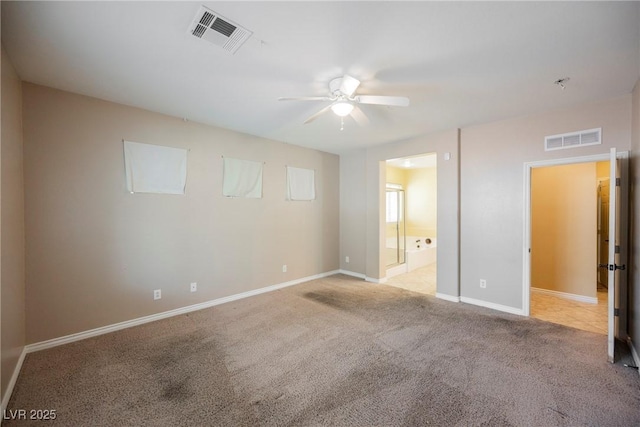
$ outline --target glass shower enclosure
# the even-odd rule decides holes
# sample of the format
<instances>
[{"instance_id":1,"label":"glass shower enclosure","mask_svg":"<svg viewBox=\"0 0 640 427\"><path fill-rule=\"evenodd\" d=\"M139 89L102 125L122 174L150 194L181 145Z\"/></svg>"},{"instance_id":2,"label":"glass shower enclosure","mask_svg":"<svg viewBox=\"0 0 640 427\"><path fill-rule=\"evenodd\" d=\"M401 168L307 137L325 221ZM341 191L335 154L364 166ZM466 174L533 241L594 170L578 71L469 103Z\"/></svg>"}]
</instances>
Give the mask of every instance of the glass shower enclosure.
<instances>
[{"instance_id":1,"label":"glass shower enclosure","mask_svg":"<svg viewBox=\"0 0 640 427\"><path fill-rule=\"evenodd\" d=\"M405 250L406 246L405 237L405 191L398 187L388 183L386 191L386 268L405 263Z\"/></svg>"}]
</instances>

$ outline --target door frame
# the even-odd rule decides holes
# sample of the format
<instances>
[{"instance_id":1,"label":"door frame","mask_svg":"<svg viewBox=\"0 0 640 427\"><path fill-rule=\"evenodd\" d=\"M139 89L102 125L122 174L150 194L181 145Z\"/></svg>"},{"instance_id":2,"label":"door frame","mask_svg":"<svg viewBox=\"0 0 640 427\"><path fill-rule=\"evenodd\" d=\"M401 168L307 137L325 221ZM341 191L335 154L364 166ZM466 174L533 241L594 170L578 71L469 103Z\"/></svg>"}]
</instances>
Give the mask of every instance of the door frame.
<instances>
[{"instance_id":1,"label":"door frame","mask_svg":"<svg viewBox=\"0 0 640 427\"><path fill-rule=\"evenodd\" d=\"M405 205L405 190L400 184L400 188L396 188L388 187L389 183L387 184L385 197L388 193L393 192L397 193L397 198L396 202L397 208L396 235L397 255L397 262L391 265L385 262L385 268L386 270L406 264L406 223L405 216L406 218ZM387 228L389 223L386 220L386 209L385 210L385 261L386 259L387 241L388 237L386 234ZM400 242L400 225L402 222L402 235L403 241L401 246ZM404 253L402 258L402 262L400 262L400 255L401 249ZM386 196L385 198L385 209L387 203Z\"/></svg>"},{"instance_id":2,"label":"door frame","mask_svg":"<svg viewBox=\"0 0 640 427\"><path fill-rule=\"evenodd\" d=\"M562 158L528 162L524 163L524 199L523 262L522 315L529 317L530 313L531 271L531 175L534 168L606 161L610 161L610 154L608 151L602 154L577 157ZM621 179L624 181L621 188L628 188L628 165L629 151L617 152L617 158L623 160L621 163ZM621 207L620 230L621 239L626 238L628 230L628 206L622 203ZM621 313L618 324L618 330L615 331L615 335L623 339L626 339L626 307ZM620 282L621 293L626 297L627 278ZM626 200L623 196L622 201Z\"/></svg>"},{"instance_id":3,"label":"door frame","mask_svg":"<svg viewBox=\"0 0 640 427\"><path fill-rule=\"evenodd\" d=\"M389 277L386 264L386 256L385 252L386 248L386 221L385 214L386 210L385 197L387 181L387 176L386 176L388 161L396 159L408 159L433 155L436 159L436 182L438 179L437 171L440 163L438 150L419 152L415 154L409 154L396 157L391 157L378 161L378 210L379 214L378 221L378 254L380 277L379 279L365 278L366 280L378 283L385 283ZM405 198L403 207L404 211L405 229L405 250L406 252L406 206L407 188L402 188ZM439 229L439 218L438 211L436 211L436 236ZM440 193L436 184L436 203L438 206L440 199ZM405 263L400 265L408 266L408 264L405 252Z\"/></svg>"}]
</instances>

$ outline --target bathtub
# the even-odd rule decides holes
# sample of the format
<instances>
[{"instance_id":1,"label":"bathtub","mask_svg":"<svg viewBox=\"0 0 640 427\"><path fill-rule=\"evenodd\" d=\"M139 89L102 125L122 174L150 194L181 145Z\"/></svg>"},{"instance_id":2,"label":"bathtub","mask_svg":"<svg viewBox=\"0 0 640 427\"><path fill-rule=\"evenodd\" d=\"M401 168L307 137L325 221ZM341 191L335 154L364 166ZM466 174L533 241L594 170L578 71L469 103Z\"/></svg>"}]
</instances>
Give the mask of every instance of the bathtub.
<instances>
[{"instance_id":1,"label":"bathtub","mask_svg":"<svg viewBox=\"0 0 640 427\"><path fill-rule=\"evenodd\" d=\"M407 271L411 271L434 263L437 261L437 245L436 238L430 238L432 243L426 243L426 237L414 236L406 236L406 257Z\"/></svg>"}]
</instances>

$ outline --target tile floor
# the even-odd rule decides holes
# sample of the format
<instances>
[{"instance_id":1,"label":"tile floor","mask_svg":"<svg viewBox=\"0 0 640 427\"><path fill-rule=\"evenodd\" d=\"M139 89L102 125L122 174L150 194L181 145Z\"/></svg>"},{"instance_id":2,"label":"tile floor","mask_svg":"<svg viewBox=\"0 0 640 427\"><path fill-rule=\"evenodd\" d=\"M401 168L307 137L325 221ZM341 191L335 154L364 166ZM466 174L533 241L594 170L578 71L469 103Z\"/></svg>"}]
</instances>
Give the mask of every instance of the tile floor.
<instances>
[{"instance_id":1,"label":"tile floor","mask_svg":"<svg viewBox=\"0 0 640 427\"><path fill-rule=\"evenodd\" d=\"M543 294L535 292L531 292L530 309L530 316L539 319L579 329L607 335L607 292L598 290L597 294L598 304L592 304L574 301L550 295Z\"/></svg>"},{"instance_id":2,"label":"tile floor","mask_svg":"<svg viewBox=\"0 0 640 427\"><path fill-rule=\"evenodd\" d=\"M596 333L607 334L607 296L606 289L597 289L598 304L592 304L574 301L550 295L532 292L530 303L530 316L542 320ZM388 279L386 284L416 292L436 296L436 280L437 264L435 263Z\"/></svg>"},{"instance_id":3,"label":"tile floor","mask_svg":"<svg viewBox=\"0 0 640 427\"><path fill-rule=\"evenodd\" d=\"M435 296L436 292L437 263L433 263L424 267L419 268L407 273L395 276L387 280L386 284L416 292L422 293Z\"/></svg>"}]
</instances>

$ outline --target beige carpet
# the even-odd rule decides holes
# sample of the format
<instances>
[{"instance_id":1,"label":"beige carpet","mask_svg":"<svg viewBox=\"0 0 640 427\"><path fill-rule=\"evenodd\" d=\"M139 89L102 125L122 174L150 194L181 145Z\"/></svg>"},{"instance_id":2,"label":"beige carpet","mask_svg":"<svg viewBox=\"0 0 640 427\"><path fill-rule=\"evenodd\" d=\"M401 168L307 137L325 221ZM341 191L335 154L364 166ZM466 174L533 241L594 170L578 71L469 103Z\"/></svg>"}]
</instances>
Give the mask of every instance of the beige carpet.
<instances>
[{"instance_id":1,"label":"beige carpet","mask_svg":"<svg viewBox=\"0 0 640 427\"><path fill-rule=\"evenodd\" d=\"M389 286L376 285L339 275L28 355L8 409L56 409L55 421L4 421L8 425L115 426L317 426L322 425L355 426L640 426L640 378L637 371L606 361L606 336L463 304L452 303Z\"/></svg>"}]
</instances>

